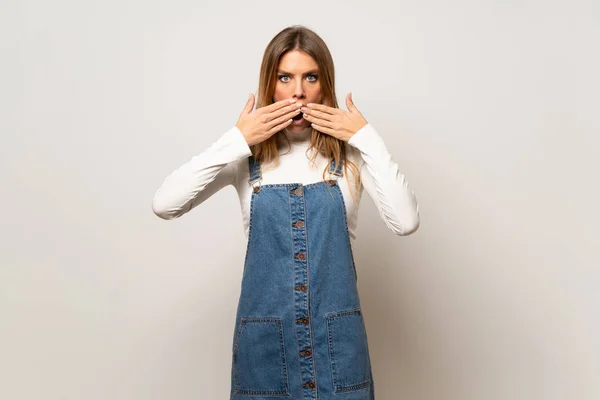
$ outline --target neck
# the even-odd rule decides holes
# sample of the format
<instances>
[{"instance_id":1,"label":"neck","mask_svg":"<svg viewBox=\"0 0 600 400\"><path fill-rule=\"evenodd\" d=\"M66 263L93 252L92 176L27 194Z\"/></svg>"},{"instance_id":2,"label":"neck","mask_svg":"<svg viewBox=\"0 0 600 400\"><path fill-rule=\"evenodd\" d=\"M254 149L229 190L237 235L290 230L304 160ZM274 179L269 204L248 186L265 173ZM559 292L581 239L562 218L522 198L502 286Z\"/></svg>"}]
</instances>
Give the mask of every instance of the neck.
<instances>
[{"instance_id":1,"label":"neck","mask_svg":"<svg viewBox=\"0 0 600 400\"><path fill-rule=\"evenodd\" d=\"M284 128L284 132L286 136L290 141L290 142L299 144L302 143L309 142L311 136L312 128L311 126L308 127L300 131L295 132L291 132L288 128Z\"/></svg>"}]
</instances>

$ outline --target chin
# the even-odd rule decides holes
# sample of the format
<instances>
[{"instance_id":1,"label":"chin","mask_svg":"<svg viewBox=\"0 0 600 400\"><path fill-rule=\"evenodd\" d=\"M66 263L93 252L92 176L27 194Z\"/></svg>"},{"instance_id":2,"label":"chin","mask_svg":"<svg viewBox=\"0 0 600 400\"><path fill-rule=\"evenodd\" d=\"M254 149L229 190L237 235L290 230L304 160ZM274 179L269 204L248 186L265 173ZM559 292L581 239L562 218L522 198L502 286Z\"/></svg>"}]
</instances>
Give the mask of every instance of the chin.
<instances>
[{"instance_id":1,"label":"chin","mask_svg":"<svg viewBox=\"0 0 600 400\"><path fill-rule=\"evenodd\" d=\"M310 123L303 123L300 125L288 125L287 128L288 130L293 132L298 131L298 132L304 130L309 127L310 127Z\"/></svg>"}]
</instances>

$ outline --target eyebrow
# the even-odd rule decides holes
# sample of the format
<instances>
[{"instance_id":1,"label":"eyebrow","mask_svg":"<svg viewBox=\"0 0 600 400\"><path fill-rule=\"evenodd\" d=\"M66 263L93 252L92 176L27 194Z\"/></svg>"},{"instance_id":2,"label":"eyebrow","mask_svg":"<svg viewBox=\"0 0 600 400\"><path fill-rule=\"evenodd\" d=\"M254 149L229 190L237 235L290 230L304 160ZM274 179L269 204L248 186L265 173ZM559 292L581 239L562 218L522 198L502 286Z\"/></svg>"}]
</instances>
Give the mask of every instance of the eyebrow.
<instances>
[{"instance_id":1,"label":"eyebrow","mask_svg":"<svg viewBox=\"0 0 600 400\"><path fill-rule=\"evenodd\" d=\"M309 71L304 74L305 76L311 74L318 74L319 70L318 69L314 69ZM277 73L278 73L290 75L294 75L286 71L280 70L278 68Z\"/></svg>"}]
</instances>

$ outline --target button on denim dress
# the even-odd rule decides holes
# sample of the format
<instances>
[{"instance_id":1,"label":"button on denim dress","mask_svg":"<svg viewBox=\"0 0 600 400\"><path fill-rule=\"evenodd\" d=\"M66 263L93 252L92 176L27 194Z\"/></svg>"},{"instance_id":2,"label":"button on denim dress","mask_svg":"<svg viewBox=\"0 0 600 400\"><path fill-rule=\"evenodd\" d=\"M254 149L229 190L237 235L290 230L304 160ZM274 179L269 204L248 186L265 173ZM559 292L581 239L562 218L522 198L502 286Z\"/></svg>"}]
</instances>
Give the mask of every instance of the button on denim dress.
<instances>
[{"instance_id":1,"label":"button on denim dress","mask_svg":"<svg viewBox=\"0 0 600 400\"><path fill-rule=\"evenodd\" d=\"M374 387L366 331L357 288L357 275L347 225L345 204L337 179L343 176L343 165L332 160L329 168L330 180L308 184L294 183L261 185L260 160L249 156L249 183L254 187L251 198L248 242L233 335L230 400L318 399L323 400L374 400Z\"/></svg>"}]
</instances>

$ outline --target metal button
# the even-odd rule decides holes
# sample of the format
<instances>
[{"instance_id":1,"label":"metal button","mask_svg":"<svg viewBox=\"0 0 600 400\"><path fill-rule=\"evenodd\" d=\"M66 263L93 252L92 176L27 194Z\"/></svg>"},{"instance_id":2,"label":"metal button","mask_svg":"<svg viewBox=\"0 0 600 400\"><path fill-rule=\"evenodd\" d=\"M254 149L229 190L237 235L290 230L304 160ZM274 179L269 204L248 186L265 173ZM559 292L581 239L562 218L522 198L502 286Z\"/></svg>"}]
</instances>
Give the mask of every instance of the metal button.
<instances>
[{"instance_id":1,"label":"metal button","mask_svg":"<svg viewBox=\"0 0 600 400\"><path fill-rule=\"evenodd\" d=\"M260 186L255 186L257 187L254 187L253 191L255 192L253 193L258 193L260 190Z\"/></svg>"},{"instance_id":2,"label":"metal button","mask_svg":"<svg viewBox=\"0 0 600 400\"><path fill-rule=\"evenodd\" d=\"M308 382L302 385L305 387L314 388L315 388L315 386L314 382L310 381L311 382Z\"/></svg>"},{"instance_id":3,"label":"metal button","mask_svg":"<svg viewBox=\"0 0 600 400\"><path fill-rule=\"evenodd\" d=\"M328 182L330 186L334 186L337 182L336 180L329 180Z\"/></svg>"},{"instance_id":4,"label":"metal button","mask_svg":"<svg viewBox=\"0 0 600 400\"><path fill-rule=\"evenodd\" d=\"M309 321L308 318L299 318L301 319L297 319L296 322L303 323L301 324L308 325Z\"/></svg>"},{"instance_id":5,"label":"metal button","mask_svg":"<svg viewBox=\"0 0 600 400\"><path fill-rule=\"evenodd\" d=\"M307 349L301 352L304 355L308 357L309 355L310 357L312 353L311 350Z\"/></svg>"},{"instance_id":6,"label":"metal button","mask_svg":"<svg viewBox=\"0 0 600 400\"><path fill-rule=\"evenodd\" d=\"M307 290L307 286L304 284L298 286L294 289L304 292Z\"/></svg>"},{"instance_id":7,"label":"metal button","mask_svg":"<svg viewBox=\"0 0 600 400\"><path fill-rule=\"evenodd\" d=\"M293 191L293 193L299 196L302 195L303 191L302 187L299 187Z\"/></svg>"},{"instance_id":8,"label":"metal button","mask_svg":"<svg viewBox=\"0 0 600 400\"><path fill-rule=\"evenodd\" d=\"M296 258L297 258L301 260L305 260L306 256L305 253L302 252L298 254L297 253Z\"/></svg>"},{"instance_id":9,"label":"metal button","mask_svg":"<svg viewBox=\"0 0 600 400\"><path fill-rule=\"evenodd\" d=\"M299 220L293 225L298 228L303 228L304 226L304 222L301 220Z\"/></svg>"}]
</instances>

